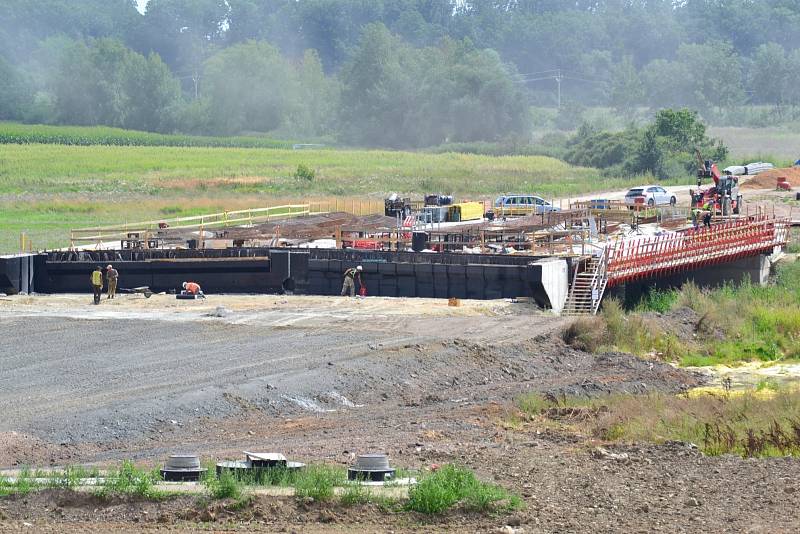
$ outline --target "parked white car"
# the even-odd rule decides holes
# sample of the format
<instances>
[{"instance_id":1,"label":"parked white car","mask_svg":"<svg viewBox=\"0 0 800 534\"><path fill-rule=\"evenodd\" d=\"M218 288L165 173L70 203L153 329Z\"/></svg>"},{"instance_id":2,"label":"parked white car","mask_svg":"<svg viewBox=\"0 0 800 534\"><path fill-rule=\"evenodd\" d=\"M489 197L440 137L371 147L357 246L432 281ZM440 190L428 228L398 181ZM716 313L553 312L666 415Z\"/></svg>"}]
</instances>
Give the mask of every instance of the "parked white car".
<instances>
[{"instance_id":1,"label":"parked white car","mask_svg":"<svg viewBox=\"0 0 800 534\"><path fill-rule=\"evenodd\" d=\"M630 189L625 196L624 202L630 209L648 207L670 205L674 206L677 200L675 196L664 189L663 187L654 185L642 186Z\"/></svg>"}]
</instances>

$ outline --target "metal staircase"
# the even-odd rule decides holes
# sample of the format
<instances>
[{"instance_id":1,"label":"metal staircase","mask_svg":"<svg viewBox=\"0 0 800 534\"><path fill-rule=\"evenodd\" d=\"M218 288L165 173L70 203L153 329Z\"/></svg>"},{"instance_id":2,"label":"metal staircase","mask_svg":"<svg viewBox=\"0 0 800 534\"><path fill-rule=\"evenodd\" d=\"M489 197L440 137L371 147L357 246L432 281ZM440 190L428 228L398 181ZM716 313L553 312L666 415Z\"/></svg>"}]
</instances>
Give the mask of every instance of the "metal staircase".
<instances>
[{"instance_id":1,"label":"metal staircase","mask_svg":"<svg viewBox=\"0 0 800 534\"><path fill-rule=\"evenodd\" d=\"M604 292L608 283L607 271L608 259L608 249L599 256L592 256L587 262L583 271L576 270L567 300L562 314L570 316L593 315L597 313Z\"/></svg>"}]
</instances>

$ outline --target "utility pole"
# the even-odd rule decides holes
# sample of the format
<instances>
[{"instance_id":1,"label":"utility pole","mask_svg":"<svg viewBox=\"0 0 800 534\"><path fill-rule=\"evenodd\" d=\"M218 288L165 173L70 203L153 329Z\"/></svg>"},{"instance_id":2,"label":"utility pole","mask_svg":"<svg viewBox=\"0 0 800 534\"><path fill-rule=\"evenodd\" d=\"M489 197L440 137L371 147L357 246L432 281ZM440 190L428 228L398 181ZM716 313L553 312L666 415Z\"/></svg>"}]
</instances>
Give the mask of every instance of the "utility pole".
<instances>
[{"instance_id":1,"label":"utility pole","mask_svg":"<svg viewBox=\"0 0 800 534\"><path fill-rule=\"evenodd\" d=\"M558 91L557 102L557 106L559 110L561 107L561 103L562 99L561 94L561 83L563 79L563 76L560 69L559 68L554 78L557 84Z\"/></svg>"}]
</instances>

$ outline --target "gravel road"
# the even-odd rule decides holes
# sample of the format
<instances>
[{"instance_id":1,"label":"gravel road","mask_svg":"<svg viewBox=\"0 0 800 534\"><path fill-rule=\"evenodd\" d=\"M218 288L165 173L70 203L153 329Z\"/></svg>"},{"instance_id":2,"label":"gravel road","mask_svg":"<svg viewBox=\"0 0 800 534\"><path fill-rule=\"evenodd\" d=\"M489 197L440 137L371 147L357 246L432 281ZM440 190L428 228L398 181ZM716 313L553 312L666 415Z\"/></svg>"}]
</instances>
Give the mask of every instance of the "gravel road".
<instances>
[{"instance_id":1,"label":"gravel road","mask_svg":"<svg viewBox=\"0 0 800 534\"><path fill-rule=\"evenodd\" d=\"M0 304L0 329L12 334L0 337L0 443L7 443L0 465L24 462L112 459L136 451L146 457L149 450L161 452L164 435L200 435L195 446L203 450L202 426L254 412L266 417L343 416L353 409L366 422L383 416L389 409L423 407L447 409L454 399L470 402L507 400L528 389L591 394L615 391L677 390L694 380L668 366L654 366L626 356L597 358L564 347L553 333L564 326L566 320L542 313L525 304L470 302L452 309L443 301L416 299L327 299L316 297L216 297L191 306L164 295L146 299L130 297L96 307L86 303L86 296L19 297Z\"/></svg>"},{"instance_id":2,"label":"gravel road","mask_svg":"<svg viewBox=\"0 0 800 534\"><path fill-rule=\"evenodd\" d=\"M86 305L84 296L24 298L0 306L0 330L11 334L0 339L0 432L20 432L58 443L105 443L136 439L165 424L181 426L199 418L222 418L253 406L270 414L322 413L355 405L346 395L366 382L358 370L371 369L375 374L390 375L392 365L378 357L390 350L450 339L452 335L478 340L527 325L531 333L544 332L558 324L558 319L542 316L534 320L505 306L502 312L477 304L450 312L439 302L420 314L419 302L405 307L402 301L383 303L398 308L381 313L381 301L337 300L334 304L303 297L278 300L272 297L255 298L215 297L212 303L175 309L173 300L166 296L145 301L130 296L128 305L117 302L97 307ZM218 312L217 305L230 306Z\"/></svg>"}]
</instances>

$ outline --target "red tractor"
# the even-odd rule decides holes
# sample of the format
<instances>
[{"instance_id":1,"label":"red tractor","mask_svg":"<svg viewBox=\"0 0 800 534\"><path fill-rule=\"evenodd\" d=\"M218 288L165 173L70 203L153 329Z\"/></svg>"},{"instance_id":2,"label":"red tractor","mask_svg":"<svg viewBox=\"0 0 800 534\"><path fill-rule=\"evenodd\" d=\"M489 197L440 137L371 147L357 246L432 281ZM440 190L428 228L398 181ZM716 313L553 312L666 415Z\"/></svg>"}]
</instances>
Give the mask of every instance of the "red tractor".
<instances>
[{"instance_id":1,"label":"red tractor","mask_svg":"<svg viewBox=\"0 0 800 534\"><path fill-rule=\"evenodd\" d=\"M693 208L705 209L706 205L713 206L713 214L726 216L733 214L739 214L742 206L742 197L739 193L738 177L730 174L721 174L716 164L710 160L703 160L700 152L696 148L695 153L698 164L697 177L698 190L690 190ZM715 186L705 189L701 188L703 178L712 178Z\"/></svg>"}]
</instances>

